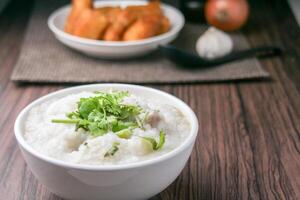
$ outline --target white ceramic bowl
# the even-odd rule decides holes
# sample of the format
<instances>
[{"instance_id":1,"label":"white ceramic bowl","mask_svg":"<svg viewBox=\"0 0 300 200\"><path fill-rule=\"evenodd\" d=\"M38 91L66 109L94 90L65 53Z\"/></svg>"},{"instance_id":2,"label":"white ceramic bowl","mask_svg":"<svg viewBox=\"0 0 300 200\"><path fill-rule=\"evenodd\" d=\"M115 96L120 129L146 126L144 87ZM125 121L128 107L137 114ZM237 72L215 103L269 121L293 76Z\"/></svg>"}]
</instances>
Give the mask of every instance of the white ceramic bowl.
<instances>
[{"instance_id":1,"label":"white ceramic bowl","mask_svg":"<svg viewBox=\"0 0 300 200\"><path fill-rule=\"evenodd\" d=\"M36 100L23 109L17 118L14 126L15 136L26 162L37 179L51 191L60 196L67 199L90 200L102 199L109 200L125 200L146 199L160 192L173 182L180 173L185 165L192 151L198 130L198 121L193 111L183 102L177 98L164 92L146 87L133 85L119 84L93 84L68 88L47 95ZM91 165L74 164L48 157L43 155L32 148L24 139L24 127L28 113L32 108L42 103L50 100L54 98L60 98L72 94L84 91L106 90L108 89L125 90L137 95L145 97L158 99L163 103L167 103L177 107L185 116L191 125L191 131L184 142L178 147L172 151L158 157L152 159L134 163L115 165L102 165L97 166Z\"/></svg>"},{"instance_id":2,"label":"white ceramic bowl","mask_svg":"<svg viewBox=\"0 0 300 200\"><path fill-rule=\"evenodd\" d=\"M160 45L169 43L175 39L184 25L184 18L180 11L173 7L165 4L162 4L161 6L165 14L169 19L171 23L171 30L163 34L157 36L142 40L136 41L122 42L104 41L87 39L75 36L64 32L64 25L71 6L65 6L57 10L52 14L50 16L48 20L48 25L50 29L58 40L67 46L83 53L94 57L111 59L118 58L124 58L137 57L148 53L156 49ZM120 0L116 1L99 1L95 2L95 7L110 6L120 6L124 7L130 5L141 5L146 4L146 1L123 1Z\"/></svg>"}]
</instances>

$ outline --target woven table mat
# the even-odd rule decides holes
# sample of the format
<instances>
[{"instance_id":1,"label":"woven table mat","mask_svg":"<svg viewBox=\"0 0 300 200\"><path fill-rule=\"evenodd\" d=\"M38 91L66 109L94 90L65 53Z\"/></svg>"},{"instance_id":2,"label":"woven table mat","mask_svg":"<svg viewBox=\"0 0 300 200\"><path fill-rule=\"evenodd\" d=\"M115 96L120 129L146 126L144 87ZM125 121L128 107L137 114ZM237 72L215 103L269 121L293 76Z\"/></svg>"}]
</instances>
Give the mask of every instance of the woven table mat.
<instances>
[{"instance_id":1,"label":"woven table mat","mask_svg":"<svg viewBox=\"0 0 300 200\"><path fill-rule=\"evenodd\" d=\"M63 83L113 82L140 83L173 83L196 82L213 82L231 80L266 78L270 75L263 70L257 59L247 59L223 65L217 67L195 70L179 67L174 63L170 61L158 52L154 52L141 58L126 60L103 60L89 57L74 51L66 47L57 40L47 27L47 18L54 10L67 3L67 1L55 0L49 1L36 1L35 6L28 27L20 55L11 77L12 81L25 82ZM195 48L196 39L208 28L205 26L186 24L179 37L172 43L177 46L193 52ZM249 44L242 34L231 34L234 44L235 51L236 50L249 48Z\"/></svg>"}]
</instances>

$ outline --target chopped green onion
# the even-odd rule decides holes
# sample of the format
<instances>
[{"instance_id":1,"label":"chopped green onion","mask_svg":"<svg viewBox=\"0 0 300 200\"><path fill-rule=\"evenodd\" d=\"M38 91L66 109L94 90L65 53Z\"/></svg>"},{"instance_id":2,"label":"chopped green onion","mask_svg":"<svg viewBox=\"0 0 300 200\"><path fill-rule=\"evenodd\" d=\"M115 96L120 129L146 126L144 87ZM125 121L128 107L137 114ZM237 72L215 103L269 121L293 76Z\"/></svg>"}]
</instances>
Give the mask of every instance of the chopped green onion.
<instances>
[{"instance_id":1,"label":"chopped green onion","mask_svg":"<svg viewBox=\"0 0 300 200\"><path fill-rule=\"evenodd\" d=\"M140 137L143 139L149 142L150 143L151 143L153 151L154 150L158 150L162 148L165 142L165 135L164 131L161 130L160 133L159 138L159 142L157 142L154 138L148 137Z\"/></svg>"},{"instance_id":2,"label":"chopped green onion","mask_svg":"<svg viewBox=\"0 0 300 200\"><path fill-rule=\"evenodd\" d=\"M119 142L115 142L111 145L113 146L105 153L104 157L109 157L114 155L119 149L119 147L117 147L121 144Z\"/></svg>"},{"instance_id":3,"label":"chopped green onion","mask_svg":"<svg viewBox=\"0 0 300 200\"><path fill-rule=\"evenodd\" d=\"M160 132L159 141L156 147L157 147L157 150L162 148L165 142L165 135L164 131L161 130Z\"/></svg>"},{"instance_id":4,"label":"chopped green onion","mask_svg":"<svg viewBox=\"0 0 300 200\"><path fill-rule=\"evenodd\" d=\"M146 112L142 120L142 124L145 124L148 118L149 114L149 112Z\"/></svg>"},{"instance_id":5,"label":"chopped green onion","mask_svg":"<svg viewBox=\"0 0 300 200\"><path fill-rule=\"evenodd\" d=\"M79 120L77 119L52 119L51 122L54 123L58 123L71 124L75 124L79 122Z\"/></svg>"},{"instance_id":6,"label":"chopped green onion","mask_svg":"<svg viewBox=\"0 0 300 200\"><path fill-rule=\"evenodd\" d=\"M135 118L137 124L139 128L143 129L143 125L141 121L137 115Z\"/></svg>"},{"instance_id":7,"label":"chopped green onion","mask_svg":"<svg viewBox=\"0 0 300 200\"><path fill-rule=\"evenodd\" d=\"M124 129L115 133L118 137L125 139L129 139L131 137L132 133L133 132L129 129Z\"/></svg>"}]
</instances>

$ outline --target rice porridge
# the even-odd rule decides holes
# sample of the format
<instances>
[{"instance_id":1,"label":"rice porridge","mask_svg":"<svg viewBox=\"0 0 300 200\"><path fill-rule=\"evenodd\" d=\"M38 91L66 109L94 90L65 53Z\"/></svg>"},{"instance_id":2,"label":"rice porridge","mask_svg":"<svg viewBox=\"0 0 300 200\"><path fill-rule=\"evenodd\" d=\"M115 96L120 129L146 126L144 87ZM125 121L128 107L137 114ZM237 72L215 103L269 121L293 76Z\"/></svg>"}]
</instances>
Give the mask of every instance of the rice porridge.
<instances>
[{"instance_id":1,"label":"rice porridge","mask_svg":"<svg viewBox=\"0 0 300 200\"><path fill-rule=\"evenodd\" d=\"M172 105L162 104L158 101L137 96L127 92L118 91L104 92L83 92L66 96L62 98L49 101L41 104L35 107L30 111L25 124L25 133L24 137L28 144L32 146L35 150L47 156L57 159L72 163L95 165L105 165L130 163L153 158L171 151L179 146L187 137L191 128L189 123L182 113Z\"/></svg>"}]
</instances>

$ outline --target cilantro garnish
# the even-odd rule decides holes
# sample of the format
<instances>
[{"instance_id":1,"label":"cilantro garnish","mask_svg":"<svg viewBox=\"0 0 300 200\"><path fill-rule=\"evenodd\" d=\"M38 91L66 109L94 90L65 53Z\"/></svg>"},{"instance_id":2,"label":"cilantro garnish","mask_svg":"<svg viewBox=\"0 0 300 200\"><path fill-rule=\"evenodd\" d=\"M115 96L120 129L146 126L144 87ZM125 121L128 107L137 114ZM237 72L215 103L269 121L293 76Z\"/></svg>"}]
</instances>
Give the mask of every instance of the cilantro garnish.
<instances>
[{"instance_id":1,"label":"cilantro garnish","mask_svg":"<svg viewBox=\"0 0 300 200\"><path fill-rule=\"evenodd\" d=\"M109 157L114 155L119 149L119 147L117 147L121 144L119 142L115 142L111 145L113 146L105 153L104 157Z\"/></svg>"},{"instance_id":2,"label":"cilantro garnish","mask_svg":"<svg viewBox=\"0 0 300 200\"><path fill-rule=\"evenodd\" d=\"M136 105L131 105L123 104L122 102L125 97L129 96L129 92L112 92L108 93L100 92L95 92L95 96L85 98L81 98L77 104L77 109L73 112L67 113L65 119L52 119L52 123L75 124L76 130L81 129L87 131L91 135L96 137L101 136L111 131L116 134L120 138L125 139L129 139L132 135L133 129L138 128L144 129L144 125L146 122L149 113L143 110L140 106ZM139 137L145 140L151 144L153 150L158 150L162 148L165 142L165 133L160 130L159 139L157 142L154 138L148 137ZM105 153L104 157L113 156L119 149L120 142L114 142L109 150ZM143 119L140 119L139 115L143 112L145 112ZM87 146L89 144L85 143L83 144Z\"/></svg>"},{"instance_id":3,"label":"cilantro garnish","mask_svg":"<svg viewBox=\"0 0 300 200\"><path fill-rule=\"evenodd\" d=\"M161 130L160 133L159 137L159 141L157 142L154 138L150 137L140 137L143 139L149 142L150 143L151 143L153 151L154 150L158 150L162 148L165 142L165 135L164 131Z\"/></svg>"},{"instance_id":4,"label":"cilantro garnish","mask_svg":"<svg viewBox=\"0 0 300 200\"><path fill-rule=\"evenodd\" d=\"M67 119L53 119L52 122L55 123L76 124L76 130L81 128L87 131L94 136L100 136L110 131L115 132L119 132L126 129L130 130L142 126L138 115L143 111L142 108L136 105L130 105L122 104L122 100L130 94L127 92L113 92L109 93L99 92L94 92L97 94L94 96L85 98L81 98L78 104L76 111L67 114ZM120 138L128 138L129 136L127 131L126 135L120 133Z\"/></svg>"}]
</instances>

